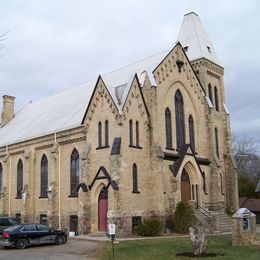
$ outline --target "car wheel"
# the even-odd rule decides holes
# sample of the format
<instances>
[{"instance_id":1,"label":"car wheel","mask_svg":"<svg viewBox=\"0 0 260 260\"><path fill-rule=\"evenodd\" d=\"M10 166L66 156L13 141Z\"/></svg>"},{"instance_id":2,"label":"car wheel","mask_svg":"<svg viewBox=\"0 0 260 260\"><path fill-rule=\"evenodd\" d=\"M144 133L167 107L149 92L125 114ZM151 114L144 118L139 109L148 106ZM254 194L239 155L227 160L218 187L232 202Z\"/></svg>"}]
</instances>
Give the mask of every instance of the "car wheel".
<instances>
[{"instance_id":1,"label":"car wheel","mask_svg":"<svg viewBox=\"0 0 260 260\"><path fill-rule=\"evenodd\" d=\"M59 235L55 238L57 239L55 240L57 245L61 245L65 243L66 241L66 239L64 235Z\"/></svg>"},{"instance_id":2,"label":"car wheel","mask_svg":"<svg viewBox=\"0 0 260 260\"><path fill-rule=\"evenodd\" d=\"M16 241L16 245L15 245L17 249L24 249L27 245L27 240L25 239L19 239Z\"/></svg>"}]
</instances>

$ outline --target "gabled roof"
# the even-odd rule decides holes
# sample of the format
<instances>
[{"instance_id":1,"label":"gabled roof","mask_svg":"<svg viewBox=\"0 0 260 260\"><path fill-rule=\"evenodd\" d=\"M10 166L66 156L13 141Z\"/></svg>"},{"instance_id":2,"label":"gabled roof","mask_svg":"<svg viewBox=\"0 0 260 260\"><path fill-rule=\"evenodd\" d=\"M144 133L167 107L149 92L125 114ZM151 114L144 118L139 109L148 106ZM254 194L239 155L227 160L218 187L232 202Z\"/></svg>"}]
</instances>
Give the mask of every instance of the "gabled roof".
<instances>
[{"instance_id":1,"label":"gabled roof","mask_svg":"<svg viewBox=\"0 0 260 260\"><path fill-rule=\"evenodd\" d=\"M96 79L85 83L77 87L72 88L68 90L37 102L30 102L19 111L9 123L2 127L0 127L0 147L11 144L54 133L60 131L80 126L85 113L96 85ZM169 51L164 51L144 59L101 76L110 94L119 111L121 111L132 83L136 75L138 78L142 78L142 73L146 71L149 76L153 77L152 72L168 52ZM154 78L150 81L156 83Z\"/></svg>"},{"instance_id":2,"label":"gabled roof","mask_svg":"<svg viewBox=\"0 0 260 260\"><path fill-rule=\"evenodd\" d=\"M188 56L190 61L196 60L201 58L205 58L222 67L221 63L216 53L207 33L206 32L200 20L199 16L196 13L192 12L185 15L179 33L177 40L180 42L186 51L187 56Z\"/></svg>"},{"instance_id":3,"label":"gabled roof","mask_svg":"<svg viewBox=\"0 0 260 260\"><path fill-rule=\"evenodd\" d=\"M91 100L96 84L97 80L93 80L81 85L45 99L37 102L30 102L19 111L10 122L0 128L0 147L11 144L28 140L75 127L81 126L88 106ZM153 72L170 51L167 50L116 70L101 76L119 112L122 110L132 83L136 76L142 86L145 72L148 77L152 85L156 87L156 83ZM205 51L197 51L198 47L207 44L209 40L200 23L200 21L196 14L192 13L185 16L180 34L178 39L185 48L185 41L188 41L190 49L187 53L190 59L199 58ZM218 64L219 64L212 45L212 51L211 56L208 54L207 58ZM186 39L194 30L197 32L193 38ZM186 27L187 33L183 32ZM201 55L196 56L197 52ZM191 44L195 45L194 49Z\"/></svg>"}]
</instances>

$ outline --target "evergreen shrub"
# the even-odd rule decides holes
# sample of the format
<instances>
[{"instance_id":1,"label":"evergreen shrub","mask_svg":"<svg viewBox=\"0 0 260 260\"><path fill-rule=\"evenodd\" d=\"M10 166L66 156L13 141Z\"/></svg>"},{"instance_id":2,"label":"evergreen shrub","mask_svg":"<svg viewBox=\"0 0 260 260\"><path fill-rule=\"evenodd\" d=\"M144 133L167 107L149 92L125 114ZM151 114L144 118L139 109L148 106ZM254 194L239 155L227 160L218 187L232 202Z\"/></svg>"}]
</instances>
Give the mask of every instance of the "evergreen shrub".
<instances>
[{"instance_id":1,"label":"evergreen shrub","mask_svg":"<svg viewBox=\"0 0 260 260\"><path fill-rule=\"evenodd\" d=\"M163 228L163 225L160 220L156 219L150 219L148 220L143 220L145 221L141 224L137 226L137 235L146 237L149 236L156 236L160 235L161 232Z\"/></svg>"},{"instance_id":2,"label":"evergreen shrub","mask_svg":"<svg viewBox=\"0 0 260 260\"><path fill-rule=\"evenodd\" d=\"M178 203L175 211L173 223L174 223L174 231L180 233L188 233L189 231L189 227L195 227L197 223L197 219L194 212L191 207L187 204L181 201L181 202Z\"/></svg>"}]
</instances>

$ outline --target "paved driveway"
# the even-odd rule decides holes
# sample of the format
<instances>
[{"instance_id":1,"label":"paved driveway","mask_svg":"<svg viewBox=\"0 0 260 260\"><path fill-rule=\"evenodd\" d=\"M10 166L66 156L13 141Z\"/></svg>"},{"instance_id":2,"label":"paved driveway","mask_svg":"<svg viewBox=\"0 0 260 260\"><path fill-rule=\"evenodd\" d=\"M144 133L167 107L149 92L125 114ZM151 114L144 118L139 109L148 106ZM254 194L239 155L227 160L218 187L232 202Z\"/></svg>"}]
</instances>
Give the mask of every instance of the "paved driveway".
<instances>
[{"instance_id":1,"label":"paved driveway","mask_svg":"<svg viewBox=\"0 0 260 260\"><path fill-rule=\"evenodd\" d=\"M104 244L103 242L99 242L83 240L76 240L68 239L68 241L66 244L58 246L56 245L47 245L35 246L29 247L23 250L18 250L14 248L10 248L6 249L0 246L0 260L39 260L78 260L87 259L89 260L94 259L98 259L97 255L99 252L99 250L103 248Z\"/></svg>"}]
</instances>

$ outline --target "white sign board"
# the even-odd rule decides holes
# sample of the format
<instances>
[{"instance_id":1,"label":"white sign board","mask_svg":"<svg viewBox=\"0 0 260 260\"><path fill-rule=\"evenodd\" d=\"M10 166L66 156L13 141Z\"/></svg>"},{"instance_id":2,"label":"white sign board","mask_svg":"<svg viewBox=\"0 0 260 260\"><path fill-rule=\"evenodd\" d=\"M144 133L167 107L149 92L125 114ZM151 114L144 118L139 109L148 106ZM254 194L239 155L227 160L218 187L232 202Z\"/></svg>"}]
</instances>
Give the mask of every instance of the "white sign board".
<instances>
[{"instance_id":1,"label":"white sign board","mask_svg":"<svg viewBox=\"0 0 260 260\"><path fill-rule=\"evenodd\" d=\"M115 224L109 224L108 227L108 231L109 235L115 235L116 233L116 231Z\"/></svg>"}]
</instances>

